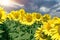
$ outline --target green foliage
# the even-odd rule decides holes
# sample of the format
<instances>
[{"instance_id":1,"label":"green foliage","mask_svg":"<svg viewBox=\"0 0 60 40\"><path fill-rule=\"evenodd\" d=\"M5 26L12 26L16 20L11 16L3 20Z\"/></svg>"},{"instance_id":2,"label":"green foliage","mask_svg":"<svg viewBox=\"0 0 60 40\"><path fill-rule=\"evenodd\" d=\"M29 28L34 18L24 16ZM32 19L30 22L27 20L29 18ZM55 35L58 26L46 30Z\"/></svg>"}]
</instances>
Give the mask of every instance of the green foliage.
<instances>
[{"instance_id":1,"label":"green foliage","mask_svg":"<svg viewBox=\"0 0 60 40\"><path fill-rule=\"evenodd\" d=\"M41 26L41 22L40 24L38 23L34 23L34 24L30 26L26 25L23 25L16 21L10 20L6 20L4 23L5 27L6 25L5 31L7 31L8 36L8 40L35 40L34 35L37 28Z\"/></svg>"},{"instance_id":2,"label":"green foliage","mask_svg":"<svg viewBox=\"0 0 60 40\"><path fill-rule=\"evenodd\" d=\"M32 25L31 26L25 25L20 24L18 21L8 20L7 20L2 24L0 24L0 40L35 40L34 35L36 31L36 30L39 26L40 28L42 24L43 26L42 22L36 22ZM46 39L49 40L50 40L50 36Z\"/></svg>"},{"instance_id":3,"label":"green foliage","mask_svg":"<svg viewBox=\"0 0 60 40\"><path fill-rule=\"evenodd\" d=\"M6 27L6 31L8 32L9 40L13 40L17 38L18 38L20 31L20 27L17 25L19 25L18 22L11 20L13 21L10 20L5 21L4 23Z\"/></svg>"},{"instance_id":4,"label":"green foliage","mask_svg":"<svg viewBox=\"0 0 60 40\"><path fill-rule=\"evenodd\" d=\"M41 24L34 23L34 24L30 26L24 25L21 24L20 27L20 34L21 32L20 36L21 34L21 40L35 40L34 36L35 32L38 27L41 27Z\"/></svg>"},{"instance_id":5,"label":"green foliage","mask_svg":"<svg viewBox=\"0 0 60 40\"><path fill-rule=\"evenodd\" d=\"M0 24L0 40L7 40L7 34L5 30L5 25L4 24Z\"/></svg>"}]
</instances>

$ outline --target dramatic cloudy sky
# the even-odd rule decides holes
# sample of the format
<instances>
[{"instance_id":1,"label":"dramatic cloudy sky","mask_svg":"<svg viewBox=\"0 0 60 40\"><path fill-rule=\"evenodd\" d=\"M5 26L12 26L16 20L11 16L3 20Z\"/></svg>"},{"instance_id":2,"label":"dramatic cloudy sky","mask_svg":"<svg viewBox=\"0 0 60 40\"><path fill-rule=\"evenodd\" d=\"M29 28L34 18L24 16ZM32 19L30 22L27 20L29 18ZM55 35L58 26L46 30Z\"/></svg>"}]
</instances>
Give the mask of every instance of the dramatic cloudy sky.
<instances>
[{"instance_id":1,"label":"dramatic cloudy sky","mask_svg":"<svg viewBox=\"0 0 60 40\"><path fill-rule=\"evenodd\" d=\"M4 7L4 9L8 12L12 10L17 10L21 8L24 8L26 11L31 12L36 11L37 12L41 12L42 14L49 13L52 15L54 15L60 14L60 0L14 0L14 2L19 3L17 4L21 4L19 5L14 4L13 7L8 6L10 7ZM22 5L24 6L19 6ZM59 16L60 15L58 15L58 16Z\"/></svg>"}]
</instances>

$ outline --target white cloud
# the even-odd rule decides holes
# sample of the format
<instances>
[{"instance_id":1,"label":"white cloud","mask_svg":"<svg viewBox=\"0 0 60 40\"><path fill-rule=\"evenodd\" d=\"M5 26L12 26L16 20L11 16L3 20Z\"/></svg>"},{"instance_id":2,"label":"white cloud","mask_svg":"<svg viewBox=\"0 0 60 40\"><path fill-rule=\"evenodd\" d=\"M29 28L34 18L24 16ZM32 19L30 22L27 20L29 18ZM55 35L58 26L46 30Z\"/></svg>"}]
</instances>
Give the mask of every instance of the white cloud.
<instances>
[{"instance_id":1,"label":"white cloud","mask_svg":"<svg viewBox=\"0 0 60 40\"><path fill-rule=\"evenodd\" d=\"M48 8L43 6L41 7L40 8L40 12L49 12L50 8Z\"/></svg>"}]
</instances>

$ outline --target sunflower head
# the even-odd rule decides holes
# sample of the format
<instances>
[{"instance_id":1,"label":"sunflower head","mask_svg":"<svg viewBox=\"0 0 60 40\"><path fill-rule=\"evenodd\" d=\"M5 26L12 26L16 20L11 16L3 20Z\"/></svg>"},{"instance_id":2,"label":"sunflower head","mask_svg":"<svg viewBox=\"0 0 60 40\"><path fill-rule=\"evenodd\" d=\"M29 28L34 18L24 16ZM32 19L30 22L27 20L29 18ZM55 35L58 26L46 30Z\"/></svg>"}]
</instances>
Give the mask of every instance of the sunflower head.
<instances>
[{"instance_id":1,"label":"sunflower head","mask_svg":"<svg viewBox=\"0 0 60 40\"><path fill-rule=\"evenodd\" d=\"M40 21L42 19L42 15L39 13L34 12L31 14L35 17L36 21Z\"/></svg>"},{"instance_id":2,"label":"sunflower head","mask_svg":"<svg viewBox=\"0 0 60 40\"><path fill-rule=\"evenodd\" d=\"M52 26L52 27L49 32L50 35L52 40L60 40L60 19L58 17L57 19L53 19L53 21L52 20L49 22L50 24L48 24ZM51 23L50 23L51 21L53 22ZM47 33L47 32L46 31L46 33Z\"/></svg>"},{"instance_id":3,"label":"sunflower head","mask_svg":"<svg viewBox=\"0 0 60 40\"><path fill-rule=\"evenodd\" d=\"M19 19L20 13L19 15L18 11L11 11L10 15L13 20L17 21Z\"/></svg>"},{"instance_id":4,"label":"sunflower head","mask_svg":"<svg viewBox=\"0 0 60 40\"><path fill-rule=\"evenodd\" d=\"M42 25L44 34L49 35L47 36L51 35L52 32L51 31L52 27L53 28L50 23L46 22L48 23L44 22L46 23L43 23L43 27Z\"/></svg>"},{"instance_id":5,"label":"sunflower head","mask_svg":"<svg viewBox=\"0 0 60 40\"><path fill-rule=\"evenodd\" d=\"M0 20L2 17L2 13L0 11Z\"/></svg>"},{"instance_id":6,"label":"sunflower head","mask_svg":"<svg viewBox=\"0 0 60 40\"><path fill-rule=\"evenodd\" d=\"M26 15L25 13L22 17L22 14L19 18L19 21L20 23L25 25L26 23Z\"/></svg>"},{"instance_id":7,"label":"sunflower head","mask_svg":"<svg viewBox=\"0 0 60 40\"><path fill-rule=\"evenodd\" d=\"M2 9L0 9L0 23L1 23L6 20L6 12Z\"/></svg>"},{"instance_id":8,"label":"sunflower head","mask_svg":"<svg viewBox=\"0 0 60 40\"><path fill-rule=\"evenodd\" d=\"M51 16L49 14L45 14L43 17L43 21L46 22L51 19Z\"/></svg>"},{"instance_id":9,"label":"sunflower head","mask_svg":"<svg viewBox=\"0 0 60 40\"><path fill-rule=\"evenodd\" d=\"M18 11L15 11L15 13L12 13L15 18L18 19L20 14L19 15Z\"/></svg>"},{"instance_id":10,"label":"sunflower head","mask_svg":"<svg viewBox=\"0 0 60 40\"><path fill-rule=\"evenodd\" d=\"M56 26L52 29L53 31L51 39L56 40L60 40L60 24L57 26Z\"/></svg>"},{"instance_id":11,"label":"sunflower head","mask_svg":"<svg viewBox=\"0 0 60 40\"><path fill-rule=\"evenodd\" d=\"M54 20L54 21L59 19L59 18L55 16L55 18L54 16L52 20Z\"/></svg>"},{"instance_id":12,"label":"sunflower head","mask_svg":"<svg viewBox=\"0 0 60 40\"><path fill-rule=\"evenodd\" d=\"M7 19L12 20L13 20L13 16L10 12L8 15L7 13Z\"/></svg>"},{"instance_id":13,"label":"sunflower head","mask_svg":"<svg viewBox=\"0 0 60 40\"><path fill-rule=\"evenodd\" d=\"M60 35L60 23L56 23L58 24L55 24L55 28L56 28L59 35Z\"/></svg>"},{"instance_id":14,"label":"sunflower head","mask_svg":"<svg viewBox=\"0 0 60 40\"><path fill-rule=\"evenodd\" d=\"M25 14L25 10L22 8L18 11L19 13L19 14L23 16Z\"/></svg>"},{"instance_id":15,"label":"sunflower head","mask_svg":"<svg viewBox=\"0 0 60 40\"><path fill-rule=\"evenodd\" d=\"M49 23L45 23L44 25L43 23L43 28L49 31L51 28L50 24Z\"/></svg>"},{"instance_id":16,"label":"sunflower head","mask_svg":"<svg viewBox=\"0 0 60 40\"><path fill-rule=\"evenodd\" d=\"M26 25L32 25L35 21L33 16L32 15L32 14L27 13L26 16Z\"/></svg>"},{"instance_id":17,"label":"sunflower head","mask_svg":"<svg viewBox=\"0 0 60 40\"><path fill-rule=\"evenodd\" d=\"M36 40L46 40L47 38L47 34L46 36L42 30L44 30L42 28L38 28L36 31L34 36Z\"/></svg>"}]
</instances>

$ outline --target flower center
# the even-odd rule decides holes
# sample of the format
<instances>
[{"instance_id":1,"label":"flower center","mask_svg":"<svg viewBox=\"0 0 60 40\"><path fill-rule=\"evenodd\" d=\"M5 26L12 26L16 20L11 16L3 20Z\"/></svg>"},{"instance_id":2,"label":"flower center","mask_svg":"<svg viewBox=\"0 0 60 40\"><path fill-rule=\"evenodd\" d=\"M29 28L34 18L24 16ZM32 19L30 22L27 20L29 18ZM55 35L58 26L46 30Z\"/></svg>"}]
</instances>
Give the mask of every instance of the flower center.
<instances>
[{"instance_id":1,"label":"flower center","mask_svg":"<svg viewBox=\"0 0 60 40\"><path fill-rule=\"evenodd\" d=\"M2 16L2 15L0 12L0 20Z\"/></svg>"},{"instance_id":2,"label":"flower center","mask_svg":"<svg viewBox=\"0 0 60 40\"><path fill-rule=\"evenodd\" d=\"M51 28L50 24L48 23L47 31L48 30L52 29Z\"/></svg>"},{"instance_id":3,"label":"flower center","mask_svg":"<svg viewBox=\"0 0 60 40\"><path fill-rule=\"evenodd\" d=\"M32 20L32 16L27 16L27 22L31 22Z\"/></svg>"},{"instance_id":4,"label":"flower center","mask_svg":"<svg viewBox=\"0 0 60 40\"><path fill-rule=\"evenodd\" d=\"M16 20L19 16L17 15L15 15Z\"/></svg>"},{"instance_id":5,"label":"flower center","mask_svg":"<svg viewBox=\"0 0 60 40\"><path fill-rule=\"evenodd\" d=\"M17 19L19 16L20 15L16 13L15 15L14 13L14 17Z\"/></svg>"},{"instance_id":6,"label":"flower center","mask_svg":"<svg viewBox=\"0 0 60 40\"><path fill-rule=\"evenodd\" d=\"M37 19L40 19L40 16L42 15L38 14L36 16Z\"/></svg>"},{"instance_id":7,"label":"flower center","mask_svg":"<svg viewBox=\"0 0 60 40\"><path fill-rule=\"evenodd\" d=\"M48 36L43 33L41 33L40 36L41 38L46 39L47 37Z\"/></svg>"},{"instance_id":8,"label":"flower center","mask_svg":"<svg viewBox=\"0 0 60 40\"><path fill-rule=\"evenodd\" d=\"M43 21L46 22L50 19L47 17L43 17Z\"/></svg>"},{"instance_id":9,"label":"flower center","mask_svg":"<svg viewBox=\"0 0 60 40\"><path fill-rule=\"evenodd\" d=\"M57 30L60 36L60 24L55 24L55 26L58 26Z\"/></svg>"},{"instance_id":10,"label":"flower center","mask_svg":"<svg viewBox=\"0 0 60 40\"><path fill-rule=\"evenodd\" d=\"M60 27L59 25L58 30L59 36L60 34Z\"/></svg>"}]
</instances>

